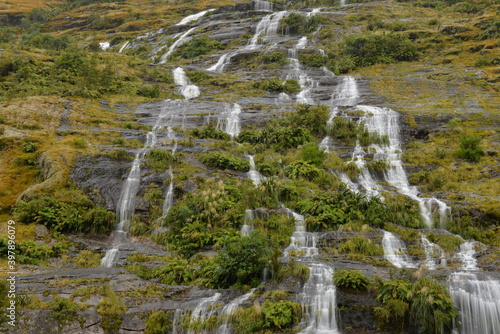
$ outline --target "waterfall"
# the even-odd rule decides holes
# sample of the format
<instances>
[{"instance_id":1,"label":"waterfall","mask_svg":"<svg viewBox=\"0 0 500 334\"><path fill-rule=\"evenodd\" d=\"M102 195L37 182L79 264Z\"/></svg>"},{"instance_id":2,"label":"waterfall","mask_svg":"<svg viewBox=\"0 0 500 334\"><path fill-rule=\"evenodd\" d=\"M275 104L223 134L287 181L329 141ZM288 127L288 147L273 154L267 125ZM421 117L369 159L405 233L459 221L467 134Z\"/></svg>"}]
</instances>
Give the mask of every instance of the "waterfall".
<instances>
[{"instance_id":1,"label":"waterfall","mask_svg":"<svg viewBox=\"0 0 500 334\"><path fill-rule=\"evenodd\" d=\"M166 53L161 56L159 64L164 64L170 55L174 52L177 47L178 46L184 42L187 37L192 31L196 29L196 27L194 27L190 29L182 34L169 48L169 49Z\"/></svg>"},{"instance_id":2,"label":"waterfall","mask_svg":"<svg viewBox=\"0 0 500 334\"><path fill-rule=\"evenodd\" d=\"M198 87L199 86L193 85L191 84L189 79L186 75L184 70L180 67L177 67L177 68L173 70L174 80L175 84L182 87L180 89L181 94L186 98L184 99L189 99L194 98L200 95L200 91Z\"/></svg>"},{"instance_id":3,"label":"waterfall","mask_svg":"<svg viewBox=\"0 0 500 334\"><path fill-rule=\"evenodd\" d=\"M172 169L170 166L169 171L170 179L170 183L166 194L162 209L162 217L160 218L165 218L170 210L173 204L173 200L174 180L173 182L174 177Z\"/></svg>"},{"instance_id":4,"label":"waterfall","mask_svg":"<svg viewBox=\"0 0 500 334\"><path fill-rule=\"evenodd\" d=\"M131 218L135 209L136 196L139 189L140 181L141 164L147 152L154 147L157 141L156 132L164 127L164 120L171 112L170 108L163 107L156 122L151 131L147 133L147 139L144 147L139 150L136 154L130 171L122 189L117 208L118 223L112 235L112 239L111 246L101 260L101 267L107 268L111 268L114 264L118 255L120 245L127 243L127 233L130 223Z\"/></svg>"},{"instance_id":5,"label":"waterfall","mask_svg":"<svg viewBox=\"0 0 500 334\"><path fill-rule=\"evenodd\" d=\"M384 251L384 257L395 266L398 268L415 268L415 265L411 263L409 258L407 254L407 249L403 242L391 233L387 231L383 231L384 233L382 243Z\"/></svg>"},{"instance_id":6,"label":"waterfall","mask_svg":"<svg viewBox=\"0 0 500 334\"><path fill-rule=\"evenodd\" d=\"M255 220L255 214L253 210L249 209L245 210L244 224L242 226L240 232L243 236L249 236L252 230L253 230L253 226L251 224L252 221Z\"/></svg>"},{"instance_id":7,"label":"waterfall","mask_svg":"<svg viewBox=\"0 0 500 334\"><path fill-rule=\"evenodd\" d=\"M459 311L459 321L460 319L459 332L462 334L500 334L500 281L491 279L481 280L473 273L457 273L450 275L450 282L449 290L455 304Z\"/></svg>"},{"instance_id":8,"label":"waterfall","mask_svg":"<svg viewBox=\"0 0 500 334\"><path fill-rule=\"evenodd\" d=\"M120 53L122 53L125 48L127 48L127 47L130 43L131 42L127 41L120 47L119 52Z\"/></svg>"},{"instance_id":9,"label":"waterfall","mask_svg":"<svg viewBox=\"0 0 500 334\"><path fill-rule=\"evenodd\" d=\"M306 232L305 220L304 216L297 213L289 209L286 209L288 216L293 217L295 223L294 227L294 231L291 237L291 242L289 246L284 250L284 255L287 256L292 252L298 252L297 256L307 256L309 257L318 254L318 249L316 246L317 239L315 234L310 232Z\"/></svg>"},{"instance_id":10,"label":"waterfall","mask_svg":"<svg viewBox=\"0 0 500 334\"><path fill-rule=\"evenodd\" d=\"M240 124L240 120L239 116L241 112L241 108L239 104L235 103L231 106L230 104L226 104L226 109L223 115L224 119L219 121L219 127L221 127L225 133L229 134L232 138L238 135L241 129Z\"/></svg>"},{"instance_id":11,"label":"waterfall","mask_svg":"<svg viewBox=\"0 0 500 334\"><path fill-rule=\"evenodd\" d=\"M254 2L255 6L254 9L257 11L273 11L273 3L266 1L259 0L255 0Z\"/></svg>"},{"instance_id":12,"label":"waterfall","mask_svg":"<svg viewBox=\"0 0 500 334\"><path fill-rule=\"evenodd\" d=\"M479 242L473 241L467 241L460 245L460 252L456 254L456 257L462 262L463 266L460 270L471 271L478 270L477 263L475 256L477 252L476 249L476 245L479 245Z\"/></svg>"},{"instance_id":13,"label":"waterfall","mask_svg":"<svg viewBox=\"0 0 500 334\"><path fill-rule=\"evenodd\" d=\"M231 318L234 313L239 306L244 302L253 294L256 289L254 288L247 293L235 299L225 306L223 308L218 318L222 318L222 325L218 329L217 334L232 334L233 332L231 324Z\"/></svg>"},{"instance_id":14,"label":"waterfall","mask_svg":"<svg viewBox=\"0 0 500 334\"><path fill-rule=\"evenodd\" d=\"M288 50L288 58L292 66L292 73L286 77L289 79L296 79L300 86L301 91L297 95L297 103L308 104L314 104L314 102L310 96L310 91L314 83L312 79L305 72L301 70L300 63L298 57L298 50L305 48L307 44L307 37L301 37L301 38L294 48Z\"/></svg>"},{"instance_id":15,"label":"waterfall","mask_svg":"<svg viewBox=\"0 0 500 334\"><path fill-rule=\"evenodd\" d=\"M319 148L321 148L324 152L328 153L331 151L329 150L331 138L329 136L325 136L321 142L320 141Z\"/></svg>"},{"instance_id":16,"label":"waterfall","mask_svg":"<svg viewBox=\"0 0 500 334\"><path fill-rule=\"evenodd\" d=\"M176 26L183 25L190 23L194 21L198 21L201 17L205 15L206 13L214 11L216 9L210 9L203 11L196 14L190 15L184 18L179 22L175 25L178 25Z\"/></svg>"},{"instance_id":17,"label":"waterfall","mask_svg":"<svg viewBox=\"0 0 500 334\"><path fill-rule=\"evenodd\" d=\"M276 34L280 20L289 13L286 11L280 11L282 12L273 13L266 16L259 22L256 28L256 32L245 49L250 50L256 49L258 46L258 40L261 36L259 35L264 34L268 36Z\"/></svg>"},{"instance_id":18,"label":"waterfall","mask_svg":"<svg viewBox=\"0 0 500 334\"><path fill-rule=\"evenodd\" d=\"M442 267L446 267L446 261L444 251L441 247L436 244L431 242L426 238L425 234L422 233L421 240L426 255L426 259L424 263L428 270L435 270L437 265L441 265ZM439 259L439 264L438 262Z\"/></svg>"},{"instance_id":19,"label":"waterfall","mask_svg":"<svg viewBox=\"0 0 500 334\"><path fill-rule=\"evenodd\" d=\"M246 156L249 160L250 165L250 169L248 173L247 173L249 178L250 178L255 186L258 186L261 182L263 178L263 177L256 169L254 158L252 155L248 155Z\"/></svg>"},{"instance_id":20,"label":"waterfall","mask_svg":"<svg viewBox=\"0 0 500 334\"><path fill-rule=\"evenodd\" d=\"M215 304L220 300L221 294L216 292L212 297L204 298L200 301L196 307L191 313L188 327L193 327L207 319L216 314L216 309ZM187 311L183 310L177 309L175 313L172 326L174 334L182 333L184 332L178 328L181 326L182 317L187 315ZM201 330L197 327L196 331L191 328L186 332L189 334L199 334L206 333L206 330Z\"/></svg>"},{"instance_id":21,"label":"waterfall","mask_svg":"<svg viewBox=\"0 0 500 334\"><path fill-rule=\"evenodd\" d=\"M304 286L301 297L305 316L306 328L299 333L306 334L337 334L341 332L338 329L336 317L336 288L333 282L333 277L334 269L323 264L312 264L309 266L310 272L310 276Z\"/></svg>"},{"instance_id":22,"label":"waterfall","mask_svg":"<svg viewBox=\"0 0 500 334\"><path fill-rule=\"evenodd\" d=\"M222 73L224 69L225 66L229 63L232 56L236 55L236 52L232 52L234 53L227 53L221 56L216 64L215 64L207 69L209 71L220 73Z\"/></svg>"}]
</instances>

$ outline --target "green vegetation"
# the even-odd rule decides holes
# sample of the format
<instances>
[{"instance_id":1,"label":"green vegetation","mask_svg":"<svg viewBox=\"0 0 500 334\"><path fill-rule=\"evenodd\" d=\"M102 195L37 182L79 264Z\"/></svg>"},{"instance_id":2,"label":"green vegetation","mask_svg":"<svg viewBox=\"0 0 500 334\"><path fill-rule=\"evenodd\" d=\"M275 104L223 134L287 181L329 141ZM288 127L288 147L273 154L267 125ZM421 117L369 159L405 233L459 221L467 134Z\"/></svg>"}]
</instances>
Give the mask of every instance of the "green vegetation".
<instances>
[{"instance_id":1,"label":"green vegetation","mask_svg":"<svg viewBox=\"0 0 500 334\"><path fill-rule=\"evenodd\" d=\"M277 77L269 79L263 81L254 83L254 87L263 89L270 92L279 93L283 92L288 94L292 94L300 92L300 86L298 82L294 79L287 79L283 80Z\"/></svg>"},{"instance_id":2,"label":"green vegetation","mask_svg":"<svg viewBox=\"0 0 500 334\"><path fill-rule=\"evenodd\" d=\"M452 324L452 320L456 315L452 300L448 293L447 288L431 278L423 277L413 282L402 280L394 279L390 281L382 282L378 292L377 298L382 304L382 306L374 308L375 314L381 325L388 328L401 330L410 323L420 327L423 333L427 333L431 334L439 332L443 328L446 330L451 329Z\"/></svg>"},{"instance_id":3,"label":"green vegetation","mask_svg":"<svg viewBox=\"0 0 500 334\"><path fill-rule=\"evenodd\" d=\"M248 161L244 158L233 155L231 154L214 151L201 155L200 160L205 164L211 167L222 169L228 169L238 171L246 172L250 170L250 165Z\"/></svg>"},{"instance_id":4,"label":"green vegetation","mask_svg":"<svg viewBox=\"0 0 500 334\"><path fill-rule=\"evenodd\" d=\"M335 285L341 289L349 290L354 291L367 291L371 283L371 280L359 271L355 270L337 270L334 274L334 279Z\"/></svg>"},{"instance_id":5,"label":"green vegetation","mask_svg":"<svg viewBox=\"0 0 500 334\"><path fill-rule=\"evenodd\" d=\"M223 49L222 45L219 41L212 39L206 35L200 35L196 36L180 50L176 52L179 56L186 59L193 58L203 55L215 50Z\"/></svg>"},{"instance_id":6,"label":"green vegetation","mask_svg":"<svg viewBox=\"0 0 500 334\"><path fill-rule=\"evenodd\" d=\"M317 14L312 16L307 17L303 15L293 12L287 15L287 16L280 20L278 29L284 34L292 34L290 35L298 34L302 35L309 34L314 32L318 29L319 25L326 21L326 17Z\"/></svg>"},{"instance_id":7,"label":"green vegetation","mask_svg":"<svg viewBox=\"0 0 500 334\"><path fill-rule=\"evenodd\" d=\"M460 149L456 151L456 155L461 158L466 159L472 162L478 162L484 153L481 148L480 145L481 138L477 136L470 137L465 137L461 138L459 145Z\"/></svg>"}]
</instances>

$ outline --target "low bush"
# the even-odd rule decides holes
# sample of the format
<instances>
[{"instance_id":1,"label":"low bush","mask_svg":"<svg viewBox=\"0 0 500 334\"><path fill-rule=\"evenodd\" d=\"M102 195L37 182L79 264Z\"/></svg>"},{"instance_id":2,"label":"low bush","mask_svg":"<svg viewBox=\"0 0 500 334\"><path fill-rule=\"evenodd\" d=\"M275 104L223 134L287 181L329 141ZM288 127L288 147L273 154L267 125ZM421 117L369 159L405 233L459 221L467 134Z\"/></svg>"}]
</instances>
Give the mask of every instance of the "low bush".
<instances>
[{"instance_id":1,"label":"low bush","mask_svg":"<svg viewBox=\"0 0 500 334\"><path fill-rule=\"evenodd\" d=\"M196 36L180 50L176 52L180 57L187 59L196 57L202 55L206 54L214 50L218 50L224 48L222 44L218 41L213 39L206 35L200 35Z\"/></svg>"},{"instance_id":2,"label":"low bush","mask_svg":"<svg viewBox=\"0 0 500 334\"><path fill-rule=\"evenodd\" d=\"M205 139L228 140L232 139L230 135L216 128L213 123L207 123L209 124L205 124L202 128L197 128L190 130L188 130L188 134L196 138Z\"/></svg>"},{"instance_id":3,"label":"low bush","mask_svg":"<svg viewBox=\"0 0 500 334\"><path fill-rule=\"evenodd\" d=\"M370 279L364 275L358 270L337 270L334 274L334 279L335 285L341 289L353 291L367 291L371 283Z\"/></svg>"},{"instance_id":4,"label":"low bush","mask_svg":"<svg viewBox=\"0 0 500 334\"><path fill-rule=\"evenodd\" d=\"M200 158L201 161L208 166L221 169L228 169L237 171L248 172L250 168L249 160L239 157L232 154L214 151L207 153L201 155Z\"/></svg>"},{"instance_id":5,"label":"low bush","mask_svg":"<svg viewBox=\"0 0 500 334\"><path fill-rule=\"evenodd\" d=\"M314 67L321 67L325 65L327 61L327 57L326 57L319 53L315 53L309 54L311 53L300 53L299 55L299 59L301 63L307 66Z\"/></svg>"},{"instance_id":6,"label":"low bush","mask_svg":"<svg viewBox=\"0 0 500 334\"><path fill-rule=\"evenodd\" d=\"M461 137L459 145L459 150L455 151L455 154L459 157L468 160L472 162L479 162L480 158L484 155L484 153L480 146L481 137L477 136L472 136L468 137Z\"/></svg>"}]
</instances>

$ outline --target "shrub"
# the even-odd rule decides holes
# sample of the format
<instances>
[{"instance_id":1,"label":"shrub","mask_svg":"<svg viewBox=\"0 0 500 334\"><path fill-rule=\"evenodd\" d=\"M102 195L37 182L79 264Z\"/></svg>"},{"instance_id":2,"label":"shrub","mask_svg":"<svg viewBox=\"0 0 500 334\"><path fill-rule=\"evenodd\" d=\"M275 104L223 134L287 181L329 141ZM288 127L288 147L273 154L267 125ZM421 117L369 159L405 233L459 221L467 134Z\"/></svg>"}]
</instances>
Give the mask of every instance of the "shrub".
<instances>
[{"instance_id":1,"label":"shrub","mask_svg":"<svg viewBox=\"0 0 500 334\"><path fill-rule=\"evenodd\" d=\"M397 328L402 329L410 324L414 325L420 328L421 332L425 334L432 334L440 332L441 330L450 331L452 326L452 321L456 314L452 300L448 292L446 287L440 284L433 278L423 277L415 282L394 279L390 281L383 282L378 292L377 299L382 303L382 307L375 307L374 310L376 316L381 323L389 328L393 329Z\"/></svg>"},{"instance_id":2,"label":"shrub","mask_svg":"<svg viewBox=\"0 0 500 334\"><path fill-rule=\"evenodd\" d=\"M200 129L196 128L188 131L189 134L196 138L205 139L229 140L232 139L230 135L216 128L213 123L209 123L205 125Z\"/></svg>"},{"instance_id":3,"label":"shrub","mask_svg":"<svg viewBox=\"0 0 500 334\"><path fill-rule=\"evenodd\" d=\"M284 65L287 57L285 53L276 51L274 52L265 53L261 56L263 63L267 64L272 63L276 63L282 65Z\"/></svg>"},{"instance_id":4,"label":"shrub","mask_svg":"<svg viewBox=\"0 0 500 334\"><path fill-rule=\"evenodd\" d=\"M38 151L38 145L28 138L26 138L23 140L22 147L22 151L26 153L31 153L36 151L37 149Z\"/></svg>"},{"instance_id":5,"label":"shrub","mask_svg":"<svg viewBox=\"0 0 500 334\"><path fill-rule=\"evenodd\" d=\"M178 162L178 158L169 151L164 149L152 149L145 156L148 160L148 165L152 168L159 172L167 170L171 166L177 162Z\"/></svg>"},{"instance_id":6,"label":"shrub","mask_svg":"<svg viewBox=\"0 0 500 334\"><path fill-rule=\"evenodd\" d=\"M233 238L226 240L222 248L219 252L215 259L215 263L217 267L213 275L214 283L221 288L228 288L232 286L252 285L255 286L259 284L260 280L260 276L268 261L270 252L266 237L261 235L254 231L249 237L237 236Z\"/></svg>"},{"instance_id":7,"label":"shrub","mask_svg":"<svg viewBox=\"0 0 500 334\"><path fill-rule=\"evenodd\" d=\"M350 237L345 241L339 245L338 250L339 248L339 253L344 254L359 254L369 256L381 256L384 254L383 249L380 244L373 244L372 240L362 235L355 235L354 237Z\"/></svg>"},{"instance_id":8,"label":"shrub","mask_svg":"<svg viewBox=\"0 0 500 334\"><path fill-rule=\"evenodd\" d=\"M116 333L120 327L123 320L123 316L127 310L127 308L122 300L112 292L111 296L107 296L102 299L95 307L97 313L102 316L101 325L105 332Z\"/></svg>"},{"instance_id":9,"label":"shrub","mask_svg":"<svg viewBox=\"0 0 500 334\"><path fill-rule=\"evenodd\" d=\"M321 170L307 162L302 161L298 161L290 164L285 168L285 175L292 179L304 178L310 181L317 177L321 175Z\"/></svg>"},{"instance_id":10,"label":"shrub","mask_svg":"<svg viewBox=\"0 0 500 334\"><path fill-rule=\"evenodd\" d=\"M283 34L299 34L303 35L308 34L315 32L318 28L325 20L322 15L316 15L308 17L294 12L292 12L279 21L279 28Z\"/></svg>"},{"instance_id":11,"label":"shrub","mask_svg":"<svg viewBox=\"0 0 500 334\"><path fill-rule=\"evenodd\" d=\"M257 88L261 88L267 91L278 93L284 92L288 94L298 93L300 90L300 84L294 79L289 79L283 80L277 77L272 78L253 84Z\"/></svg>"},{"instance_id":12,"label":"shrub","mask_svg":"<svg viewBox=\"0 0 500 334\"><path fill-rule=\"evenodd\" d=\"M58 324L59 330L60 330L65 326L69 325L75 320L78 309L79 311L79 306L70 299L61 298L57 296L54 296L53 300L49 303L48 307L51 311L50 318L54 319ZM79 319L80 321L83 319Z\"/></svg>"},{"instance_id":13,"label":"shrub","mask_svg":"<svg viewBox=\"0 0 500 334\"><path fill-rule=\"evenodd\" d=\"M364 275L358 270L337 270L334 274L334 280L336 286L342 289L356 291L367 291L371 283L370 279Z\"/></svg>"},{"instance_id":14,"label":"shrub","mask_svg":"<svg viewBox=\"0 0 500 334\"><path fill-rule=\"evenodd\" d=\"M146 326L144 334L164 334L167 330L172 328L173 325L172 320L172 312L160 310L156 311L153 311L146 321Z\"/></svg>"},{"instance_id":15,"label":"shrub","mask_svg":"<svg viewBox=\"0 0 500 334\"><path fill-rule=\"evenodd\" d=\"M314 67L321 67L325 65L327 60L327 58L321 54L317 53L311 53L313 54L305 53L300 53L299 55L299 59L301 63L307 66Z\"/></svg>"},{"instance_id":16,"label":"shrub","mask_svg":"<svg viewBox=\"0 0 500 334\"><path fill-rule=\"evenodd\" d=\"M341 56L350 58L356 67L361 67L381 63L391 63L399 61L407 61L416 59L418 54L415 46L412 41L403 35L395 34L380 35L372 34L349 36L341 44L340 48Z\"/></svg>"},{"instance_id":17,"label":"shrub","mask_svg":"<svg viewBox=\"0 0 500 334\"><path fill-rule=\"evenodd\" d=\"M137 90L137 95L145 97L154 98L158 98L160 95L160 89L159 85L141 85Z\"/></svg>"},{"instance_id":18,"label":"shrub","mask_svg":"<svg viewBox=\"0 0 500 334\"><path fill-rule=\"evenodd\" d=\"M305 143L300 149L300 155L303 161L304 161L315 166L316 166L320 167L323 163L326 157L326 153L321 149L320 149L318 145L314 143Z\"/></svg>"},{"instance_id":19,"label":"shrub","mask_svg":"<svg viewBox=\"0 0 500 334\"><path fill-rule=\"evenodd\" d=\"M220 42L216 40L212 39L206 35L202 35L200 36L196 36L188 43L184 47L179 53L180 57L187 59L192 58L209 53L210 51L224 48Z\"/></svg>"},{"instance_id":20,"label":"shrub","mask_svg":"<svg viewBox=\"0 0 500 334\"><path fill-rule=\"evenodd\" d=\"M460 149L455 152L457 156L461 158L466 159L472 162L479 162L481 157L484 153L480 146L481 138L478 136L473 136L469 137L461 137L459 145Z\"/></svg>"},{"instance_id":21,"label":"shrub","mask_svg":"<svg viewBox=\"0 0 500 334\"><path fill-rule=\"evenodd\" d=\"M200 160L205 164L211 167L222 169L228 169L232 170L245 172L249 171L250 167L249 161L243 158L227 153L214 151L201 155Z\"/></svg>"},{"instance_id":22,"label":"shrub","mask_svg":"<svg viewBox=\"0 0 500 334\"><path fill-rule=\"evenodd\" d=\"M100 265L100 260L101 256L97 253L95 253L89 250L83 250L73 261L73 263L77 265L80 268L98 268Z\"/></svg>"},{"instance_id":23,"label":"shrub","mask_svg":"<svg viewBox=\"0 0 500 334\"><path fill-rule=\"evenodd\" d=\"M274 301L266 300L262 307L262 312L264 316L264 322L265 326L269 328L282 329L285 327L294 325L299 323L301 319L302 313L302 306L298 303L283 300L281 301Z\"/></svg>"}]
</instances>

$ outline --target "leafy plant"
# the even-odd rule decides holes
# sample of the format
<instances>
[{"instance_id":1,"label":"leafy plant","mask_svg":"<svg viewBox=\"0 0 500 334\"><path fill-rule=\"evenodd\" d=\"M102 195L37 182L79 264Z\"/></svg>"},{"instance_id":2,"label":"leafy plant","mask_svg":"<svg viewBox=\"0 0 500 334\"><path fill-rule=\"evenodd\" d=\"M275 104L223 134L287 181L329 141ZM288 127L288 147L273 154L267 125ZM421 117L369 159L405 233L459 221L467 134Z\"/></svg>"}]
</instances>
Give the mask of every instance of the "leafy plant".
<instances>
[{"instance_id":1,"label":"leafy plant","mask_svg":"<svg viewBox=\"0 0 500 334\"><path fill-rule=\"evenodd\" d=\"M219 41L212 39L207 35L200 35L193 37L194 38L181 49L183 50L178 51L179 56L186 59L194 58L198 56L206 54L213 50L222 49L224 48L222 44Z\"/></svg>"},{"instance_id":2,"label":"leafy plant","mask_svg":"<svg viewBox=\"0 0 500 334\"><path fill-rule=\"evenodd\" d=\"M285 168L285 175L290 178L293 179L303 178L308 180L312 180L320 175L321 170L316 167L315 166L303 161L298 161L290 164Z\"/></svg>"},{"instance_id":3,"label":"leafy plant","mask_svg":"<svg viewBox=\"0 0 500 334\"><path fill-rule=\"evenodd\" d=\"M158 310L152 312L146 321L146 326L144 334L164 334L167 330L172 328L173 325L172 320L173 316L171 311Z\"/></svg>"},{"instance_id":4,"label":"leafy plant","mask_svg":"<svg viewBox=\"0 0 500 334\"><path fill-rule=\"evenodd\" d=\"M301 318L302 312L302 308L300 304L289 301L284 300L280 301L276 301L266 300L262 307L262 312L264 316L264 323L266 327L279 329L299 323Z\"/></svg>"},{"instance_id":5,"label":"leafy plant","mask_svg":"<svg viewBox=\"0 0 500 334\"><path fill-rule=\"evenodd\" d=\"M205 164L211 167L223 169L228 169L245 172L249 171L250 167L248 160L228 153L214 151L207 153L201 155L200 160Z\"/></svg>"},{"instance_id":6,"label":"leafy plant","mask_svg":"<svg viewBox=\"0 0 500 334\"><path fill-rule=\"evenodd\" d=\"M482 137L476 136L465 137L461 137L459 145L460 149L455 152L457 156L461 158L466 159L472 162L479 162L480 158L485 154L480 146L481 138Z\"/></svg>"},{"instance_id":7,"label":"leafy plant","mask_svg":"<svg viewBox=\"0 0 500 334\"><path fill-rule=\"evenodd\" d=\"M367 291L371 283L370 279L364 275L358 270L336 270L334 274L334 280L336 286L342 289L356 291Z\"/></svg>"}]
</instances>

